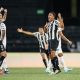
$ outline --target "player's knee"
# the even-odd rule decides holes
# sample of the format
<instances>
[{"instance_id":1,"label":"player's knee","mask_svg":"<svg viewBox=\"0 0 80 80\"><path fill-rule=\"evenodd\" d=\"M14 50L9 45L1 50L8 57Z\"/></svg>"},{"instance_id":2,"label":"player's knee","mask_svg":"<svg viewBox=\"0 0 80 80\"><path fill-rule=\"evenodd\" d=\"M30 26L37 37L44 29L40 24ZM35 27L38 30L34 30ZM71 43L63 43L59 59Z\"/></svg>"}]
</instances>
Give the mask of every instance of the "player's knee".
<instances>
[{"instance_id":1,"label":"player's knee","mask_svg":"<svg viewBox=\"0 0 80 80\"><path fill-rule=\"evenodd\" d=\"M45 58L44 54L41 54L42 59L46 59Z\"/></svg>"},{"instance_id":2,"label":"player's knee","mask_svg":"<svg viewBox=\"0 0 80 80\"><path fill-rule=\"evenodd\" d=\"M42 57L42 59L45 59L45 57Z\"/></svg>"},{"instance_id":3,"label":"player's knee","mask_svg":"<svg viewBox=\"0 0 80 80\"><path fill-rule=\"evenodd\" d=\"M6 51L2 51L4 52L1 52L1 56L7 57L7 55Z\"/></svg>"},{"instance_id":4,"label":"player's knee","mask_svg":"<svg viewBox=\"0 0 80 80\"><path fill-rule=\"evenodd\" d=\"M61 53L59 53L58 56L61 57L64 55Z\"/></svg>"},{"instance_id":5,"label":"player's knee","mask_svg":"<svg viewBox=\"0 0 80 80\"><path fill-rule=\"evenodd\" d=\"M50 58L53 59L56 55L54 51L52 51L50 55Z\"/></svg>"},{"instance_id":6,"label":"player's knee","mask_svg":"<svg viewBox=\"0 0 80 80\"><path fill-rule=\"evenodd\" d=\"M51 51L51 56L55 57L56 56L55 51Z\"/></svg>"}]
</instances>

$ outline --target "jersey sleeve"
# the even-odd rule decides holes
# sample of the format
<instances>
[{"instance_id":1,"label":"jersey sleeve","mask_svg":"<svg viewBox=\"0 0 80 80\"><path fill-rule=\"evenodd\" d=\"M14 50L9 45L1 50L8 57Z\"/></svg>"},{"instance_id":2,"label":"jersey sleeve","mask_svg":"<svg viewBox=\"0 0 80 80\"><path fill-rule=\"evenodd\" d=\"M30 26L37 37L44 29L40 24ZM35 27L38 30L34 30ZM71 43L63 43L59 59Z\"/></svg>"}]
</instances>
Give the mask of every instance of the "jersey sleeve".
<instances>
[{"instance_id":1,"label":"jersey sleeve","mask_svg":"<svg viewBox=\"0 0 80 80\"><path fill-rule=\"evenodd\" d=\"M6 30L6 27L4 23L2 23L1 26L1 30Z\"/></svg>"},{"instance_id":2,"label":"jersey sleeve","mask_svg":"<svg viewBox=\"0 0 80 80\"><path fill-rule=\"evenodd\" d=\"M39 32L35 32L32 34L36 37L38 37Z\"/></svg>"},{"instance_id":3,"label":"jersey sleeve","mask_svg":"<svg viewBox=\"0 0 80 80\"><path fill-rule=\"evenodd\" d=\"M60 22L57 20L55 20L55 24L56 24L58 28L58 32L63 30L64 29L60 27L59 24Z\"/></svg>"},{"instance_id":4,"label":"jersey sleeve","mask_svg":"<svg viewBox=\"0 0 80 80\"><path fill-rule=\"evenodd\" d=\"M58 27L60 22L57 20L55 20L55 23Z\"/></svg>"}]
</instances>

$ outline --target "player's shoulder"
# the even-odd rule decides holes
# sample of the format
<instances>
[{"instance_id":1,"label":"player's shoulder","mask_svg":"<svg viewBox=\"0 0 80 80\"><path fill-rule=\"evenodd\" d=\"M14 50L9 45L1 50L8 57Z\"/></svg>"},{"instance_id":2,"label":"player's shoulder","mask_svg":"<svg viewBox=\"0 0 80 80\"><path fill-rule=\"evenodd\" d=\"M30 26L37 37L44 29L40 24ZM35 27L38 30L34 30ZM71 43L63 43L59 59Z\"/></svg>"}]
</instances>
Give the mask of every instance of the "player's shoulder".
<instances>
[{"instance_id":1,"label":"player's shoulder","mask_svg":"<svg viewBox=\"0 0 80 80\"><path fill-rule=\"evenodd\" d=\"M55 24L59 24L60 22L58 20L54 20Z\"/></svg>"},{"instance_id":2,"label":"player's shoulder","mask_svg":"<svg viewBox=\"0 0 80 80\"><path fill-rule=\"evenodd\" d=\"M35 36L38 36L39 32L33 32L34 37Z\"/></svg>"},{"instance_id":3,"label":"player's shoulder","mask_svg":"<svg viewBox=\"0 0 80 80\"><path fill-rule=\"evenodd\" d=\"M6 24L2 22L1 25L5 25Z\"/></svg>"},{"instance_id":4,"label":"player's shoulder","mask_svg":"<svg viewBox=\"0 0 80 80\"><path fill-rule=\"evenodd\" d=\"M39 34L39 32L34 32L34 34Z\"/></svg>"},{"instance_id":5,"label":"player's shoulder","mask_svg":"<svg viewBox=\"0 0 80 80\"><path fill-rule=\"evenodd\" d=\"M5 23L1 23L1 26L5 26Z\"/></svg>"}]
</instances>

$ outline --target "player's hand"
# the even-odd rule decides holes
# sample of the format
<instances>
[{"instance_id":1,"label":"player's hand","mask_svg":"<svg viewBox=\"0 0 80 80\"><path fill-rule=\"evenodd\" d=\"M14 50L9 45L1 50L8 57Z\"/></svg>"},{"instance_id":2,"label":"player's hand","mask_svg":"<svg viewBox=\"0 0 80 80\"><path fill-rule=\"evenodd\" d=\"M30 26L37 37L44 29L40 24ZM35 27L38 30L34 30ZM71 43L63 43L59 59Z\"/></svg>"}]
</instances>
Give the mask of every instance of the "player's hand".
<instances>
[{"instance_id":1,"label":"player's hand","mask_svg":"<svg viewBox=\"0 0 80 80\"><path fill-rule=\"evenodd\" d=\"M44 31L47 32L48 30L48 23L46 21L46 24L44 26Z\"/></svg>"},{"instance_id":2,"label":"player's hand","mask_svg":"<svg viewBox=\"0 0 80 80\"><path fill-rule=\"evenodd\" d=\"M4 12L7 12L7 9L4 9Z\"/></svg>"},{"instance_id":3,"label":"player's hand","mask_svg":"<svg viewBox=\"0 0 80 80\"><path fill-rule=\"evenodd\" d=\"M18 28L17 31L21 33L22 31L23 33L23 29L22 28Z\"/></svg>"},{"instance_id":4,"label":"player's hand","mask_svg":"<svg viewBox=\"0 0 80 80\"><path fill-rule=\"evenodd\" d=\"M48 50L48 44L45 44L45 50Z\"/></svg>"},{"instance_id":5,"label":"player's hand","mask_svg":"<svg viewBox=\"0 0 80 80\"><path fill-rule=\"evenodd\" d=\"M58 13L58 17L61 18L61 13Z\"/></svg>"},{"instance_id":6,"label":"player's hand","mask_svg":"<svg viewBox=\"0 0 80 80\"><path fill-rule=\"evenodd\" d=\"M44 27L47 27L48 25L47 21Z\"/></svg>"},{"instance_id":7,"label":"player's hand","mask_svg":"<svg viewBox=\"0 0 80 80\"><path fill-rule=\"evenodd\" d=\"M69 45L72 45L72 41L68 41Z\"/></svg>"},{"instance_id":8,"label":"player's hand","mask_svg":"<svg viewBox=\"0 0 80 80\"><path fill-rule=\"evenodd\" d=\"M2 11L5 9L2 7L0 9Z\"/></svg>"}]
</instances>

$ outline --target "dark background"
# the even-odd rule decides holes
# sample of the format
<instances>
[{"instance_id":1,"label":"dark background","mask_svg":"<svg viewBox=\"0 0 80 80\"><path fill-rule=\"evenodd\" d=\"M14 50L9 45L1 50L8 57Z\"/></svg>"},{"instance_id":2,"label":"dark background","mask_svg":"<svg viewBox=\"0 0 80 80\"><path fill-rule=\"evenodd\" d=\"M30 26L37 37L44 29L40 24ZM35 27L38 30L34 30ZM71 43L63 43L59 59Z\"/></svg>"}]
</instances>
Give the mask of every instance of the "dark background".
<instances>
[{"instance_id":1,"label":"dark background","mask_svg":"<svg viewBox=\"0 0 80 80\"><path fill-rule=\"evenodd\" d=\"M57 15L58 11L59 12L61 13L64 19L65 27L64 33L66 36L67 37L74 42L77 47L76 43L80 41L80 12L80 0L0 0L0 6L4 6L3 7L8 9L8 13L7 20L6 19L5 23L7 27L7 51L13 52L22 51L31 51L29 52L35 51L39 51L38 43L37 39L33 37L27 36L23 34L18 33L16 30L19 26L19 28L23 27L23 29L34 32L37 31L38 27L42 25L44 25L47 20L47 16L50 10L51 11L55 11ZM69 51L69 49L67 47L65 43L63 43L63 50L65 51ZM42 11L42 13L38 13L38 11Z\"/></svg>"}]
</instances>

